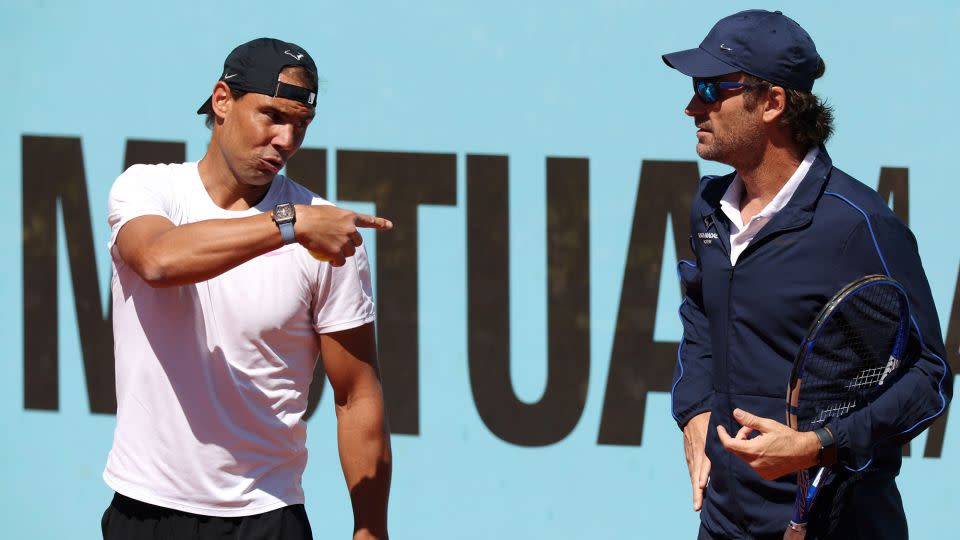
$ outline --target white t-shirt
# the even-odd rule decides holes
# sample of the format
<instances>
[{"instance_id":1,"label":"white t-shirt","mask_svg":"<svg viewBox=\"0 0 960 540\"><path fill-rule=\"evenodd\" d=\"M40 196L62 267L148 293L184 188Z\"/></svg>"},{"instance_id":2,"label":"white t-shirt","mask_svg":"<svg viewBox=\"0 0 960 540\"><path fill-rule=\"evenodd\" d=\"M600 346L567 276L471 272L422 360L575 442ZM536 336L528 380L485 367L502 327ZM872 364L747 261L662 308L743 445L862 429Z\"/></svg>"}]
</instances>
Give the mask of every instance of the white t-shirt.
<instances>
[{"instance_id":1,"label":"white t-shirt","mask_svg":"<svg viewBox=\"0 0 960 540\"><path fill-rule=\"evenodd\" d=\"M770 202L745 225L739 208L744 187L740 176L736 175L733 181L727 189L720 202L720 207L731 223L730 238L731 253L730 251L731 265L735 265L740 255L759 232L775 215L787 205L814 162L819 152L819 148L814 146L805 156L799 166Z\"/></svg>"},{"instance_id":2,"label":"white t-shirt","mask_svg":"<svg viewBox=\"0 0 960 540\"><path fill-rule=\"evenodd\" d=\"M278 175L258 207L243 211L228 211L217 206L209 197L198 174L197 162L171 165L134 165L116 180L109 197L110 248L113 264L112 288L118 410L114 441L103 476L107 484L119 493L147 503L198 514L224 517L250 515L304 502L301 480L307 457L305 413L309 387L318 354L317 334L354 328L375 320L368 260L362 247L340 269L316 260L299 244L288 245L253 259L206 282L169 288L152 288L122 261L115 245L118 232L130 219L145 215L162 215L176 225L217 218L238 218L272 210L277 203L330 204L284 176Z\"/></svg>"}]
</instances>

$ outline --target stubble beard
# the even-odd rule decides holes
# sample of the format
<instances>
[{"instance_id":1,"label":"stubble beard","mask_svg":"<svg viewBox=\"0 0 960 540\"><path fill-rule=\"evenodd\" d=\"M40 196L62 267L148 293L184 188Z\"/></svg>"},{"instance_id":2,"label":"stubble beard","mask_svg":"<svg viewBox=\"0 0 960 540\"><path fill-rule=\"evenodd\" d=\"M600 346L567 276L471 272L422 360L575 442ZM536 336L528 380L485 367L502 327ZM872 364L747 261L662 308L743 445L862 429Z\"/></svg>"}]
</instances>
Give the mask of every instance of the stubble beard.
<instances>
[{"instance_id":1,"label":"stubble beard","mask_svg":"<svg viewBox=\"0 0 960 540\"><path fill-rule=\"evenodd\" d=\"M761 125L745 114L720 135L712 131L708 131L709 143L698 142L696 149L698 156L702 159L726 164L738 169L760 158L763 144L763 131Z\"/></svg>"}]
</instances>

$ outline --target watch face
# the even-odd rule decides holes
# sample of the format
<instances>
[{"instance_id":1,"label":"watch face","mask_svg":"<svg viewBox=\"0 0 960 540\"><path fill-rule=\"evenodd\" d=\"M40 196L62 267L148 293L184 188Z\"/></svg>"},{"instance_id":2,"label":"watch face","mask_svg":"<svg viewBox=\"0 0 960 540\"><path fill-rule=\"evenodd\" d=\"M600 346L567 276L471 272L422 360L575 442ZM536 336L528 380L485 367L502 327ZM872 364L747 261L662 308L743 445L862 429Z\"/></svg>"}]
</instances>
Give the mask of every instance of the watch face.
<instances>
[{"instance_id":1,"label":"watch face","mask_svg":"<svg viewBox=\"0 0 960 540\"><path fill-rule=\"evenodd\" d=\"M294 206L289 203L277 205L274 209L273 217L275 222L280 223L287 222L293 220L295 216Z\"/></svg>"}]
</instances>

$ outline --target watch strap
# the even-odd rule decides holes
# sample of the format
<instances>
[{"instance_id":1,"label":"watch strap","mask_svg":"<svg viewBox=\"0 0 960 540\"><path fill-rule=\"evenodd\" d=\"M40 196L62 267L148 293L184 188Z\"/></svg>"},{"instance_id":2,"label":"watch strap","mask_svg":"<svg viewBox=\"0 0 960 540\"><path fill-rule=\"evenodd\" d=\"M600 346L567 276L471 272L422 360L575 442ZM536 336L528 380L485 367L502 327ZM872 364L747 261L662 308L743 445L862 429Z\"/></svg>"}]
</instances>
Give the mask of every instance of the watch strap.
<instances>
[{"instance_id":1,"label":"watch strap","mask_svg":"<svg viewBox=\"0 0 960 540\"><path fill-rule=\"evenodd\" d=\"M821 466L828 467L837 462L837 453L835 436L828 427L824 426L815 429L814 432L819 439L820 447L818 453L818 462Z\"/></svg>"},{"instance_id":2,"label":"watch strap","mask_svg":"<svg viewBox=\"0 0 960 540\"><path fill-rule=\"evenodd\" d=\"M295 242L295 237L294 226L293 222L286 222L282 223L277 223L284 245L288 245Z\"/></svg>"}]
</instances>

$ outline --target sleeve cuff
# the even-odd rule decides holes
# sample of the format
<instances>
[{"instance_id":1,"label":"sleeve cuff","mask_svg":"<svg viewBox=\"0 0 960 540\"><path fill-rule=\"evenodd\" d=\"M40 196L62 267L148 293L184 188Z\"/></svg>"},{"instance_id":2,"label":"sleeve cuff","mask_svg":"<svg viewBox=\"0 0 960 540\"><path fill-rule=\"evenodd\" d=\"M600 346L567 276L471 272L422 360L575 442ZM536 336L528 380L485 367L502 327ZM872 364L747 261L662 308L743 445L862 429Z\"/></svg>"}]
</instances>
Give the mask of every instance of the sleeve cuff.
<instances>
[{"instance_id":1,"label":"sleeve cuff","mask_svg":"<svg viewBox=\"0 0 960 540\"><path fill-rule=\"evenodd\" d=\"M685 409L674 416L679 429L682 431L688 422L694 417L702 413L712 411L712 391L709 395L692 406Z\"/></svg>"}]
</instances>

